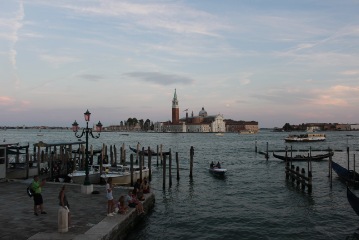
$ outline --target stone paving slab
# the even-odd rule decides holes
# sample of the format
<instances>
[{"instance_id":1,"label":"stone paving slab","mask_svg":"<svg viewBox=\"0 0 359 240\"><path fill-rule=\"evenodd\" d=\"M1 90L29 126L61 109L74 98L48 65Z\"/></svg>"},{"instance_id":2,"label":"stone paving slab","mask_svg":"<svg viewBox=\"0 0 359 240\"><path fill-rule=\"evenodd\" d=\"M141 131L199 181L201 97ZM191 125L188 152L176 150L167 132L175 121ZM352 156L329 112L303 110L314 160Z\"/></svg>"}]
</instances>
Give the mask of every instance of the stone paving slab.
<instances>
[{"instance_id":1,"label":"stone paving slab","mask_svg":"<svg viewBox=\"0 0 359 240\"><path fill-rule=\"evenodd\" d=\"M107 217L107 203L105 186L99 185L94 185L94 190L98 190L101 194L85 194L81 193L81 185L71 184L66 184L66 194L70 204L71 218L71 224L75 227L69 228L69 232L65 233L58 233L57 216L59 206L58 203L58 194L63 184L59 183L47 182L43 188L42 193L44 201L44 210L48 213L37 216L33 215L33 199L26 194L26 189L33 179L28 180L0 182L0 197L1 201L0 214L0 229L1 233L0 240L43 239L100 239L99 236L106 232L106 228L111 229L120 221L129 217L127 215L136 214L134 209L129 213L125 215L117 215L113 217ZM120 187L116 187L113 194L116 200L123 194L127 193L128 188ZM91 237L85 234L88 231L95 231ZM97 232L102 228L101 233Z\"/></svg>"}]
</instances>

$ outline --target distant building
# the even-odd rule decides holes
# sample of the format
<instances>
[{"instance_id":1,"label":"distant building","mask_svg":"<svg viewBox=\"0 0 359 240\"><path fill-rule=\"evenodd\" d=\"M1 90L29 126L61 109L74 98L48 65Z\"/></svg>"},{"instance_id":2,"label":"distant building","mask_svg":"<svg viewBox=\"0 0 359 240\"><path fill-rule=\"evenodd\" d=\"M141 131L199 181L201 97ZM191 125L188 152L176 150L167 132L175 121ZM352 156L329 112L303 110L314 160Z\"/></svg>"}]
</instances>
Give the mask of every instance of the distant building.
<instances>
[{"instance_id":1,"label":"distant building","mask_svg":"<svg viewBox=\"0 0 359 240\"><path fill-rule=\"evenodd\" d=\"M348 131L351 130L351 125L349 124L337 124L336 126L336 130L344 131Z\"/></svg>"},{"instance_id":2,"label":"distant building","mask_svg":"<svg viewBox=\"0 0 359 240\"><path fill-rule=\"evenodd\" d=\"M351 124L350 127L351 130L359 130L359 124Z\"/></svg>"},{"instance_id":3,"label":"distant building","mask_svg":"<svg viewBox=\"0 0 359 240\"><path fill-rule=\"evenodd\" d=\"M215 115L208 115L206 111L203 106L198 115L194 117L193 110L191 116L188 116L188 109L184 111L186 111L186 117L179 119L179 108L176 89L174 95L172 102L172 122L158 122L154 124L154 131L159 132L225 132L225 124L224 120L223 115L219 114Z\"/></svg>"},{"instance_id":4,"label":"distant building","mask_svg":"<svg viewBox=\"0 0 359 240\"><path fill-rule=\"evenodd\" d=\"M229 132L242 132L246 131L249 132L256 133L259 131L258 122L254 121L236 121L229 119L227 119L225 120L226 124L226 131Z\"/></svg>"},{"instance_id":5,"label":"distant building","mask_svg":"<svg viewBox=\"0 0 359 240\"><path fill-rule=\"evenodd\" d=\"M320 130L322 129L318 126L307 126L307 127L306 131L309 132L315 132Z\"/></svg>"}]
</instances>

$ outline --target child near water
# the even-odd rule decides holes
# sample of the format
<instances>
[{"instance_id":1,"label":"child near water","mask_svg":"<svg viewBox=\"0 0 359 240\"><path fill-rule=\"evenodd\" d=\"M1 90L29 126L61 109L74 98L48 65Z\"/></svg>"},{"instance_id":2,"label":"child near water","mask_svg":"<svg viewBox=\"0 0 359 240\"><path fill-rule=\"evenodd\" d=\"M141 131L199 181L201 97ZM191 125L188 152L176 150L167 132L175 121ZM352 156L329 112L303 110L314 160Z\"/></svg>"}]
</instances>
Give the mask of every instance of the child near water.
<instances>
[{"instance_id":1,"label":"child near water","mask_svg":"<svg viewBox=\"0 0 359 240\"><path fill-rule=\"evenodd\" d=\"M110 177L107 182L106 185L106 189L107 205L107 216L113 216L114 208L114 200L112 192L112 178Z\"/></svg>"},{"instance_id":2,"label":"child near water","mask_svg":"<svg viewBox=\"0 0 359 240\"><path fill-rule=\"evenodd\" d=\"M125 202L125 196L122 195L122 197L121 195L117 204L118 212L120 214L126 214L128 209L128 207Z\"/></svg>"}]
</instances>

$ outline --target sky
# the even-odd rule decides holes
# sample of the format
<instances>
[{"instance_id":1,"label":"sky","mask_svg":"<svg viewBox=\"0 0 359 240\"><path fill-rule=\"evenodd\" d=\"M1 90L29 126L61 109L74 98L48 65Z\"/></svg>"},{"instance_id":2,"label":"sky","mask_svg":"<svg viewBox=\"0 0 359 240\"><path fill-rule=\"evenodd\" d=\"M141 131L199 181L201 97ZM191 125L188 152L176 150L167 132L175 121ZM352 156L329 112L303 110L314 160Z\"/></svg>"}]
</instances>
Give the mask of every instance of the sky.
<instances>
[{"instance_id":1,"label":"sky","mask_svg":"<svg viewBox=\"0 0 359 240\"><path fill-rule=\"evenodd\" d=\"M211 115L221 114L227 119L250 121L258 121L260 127L281 127L286 123L294 124L309 123L359 123L359 0L275 0L271 1L247 0L127 0L0 0L0 126L70 126L76 119L80 126L85 124L83 114L87 109L92 113L90 123L101 121L104 126L117 125L129 118L148 119L154 122L171 120L172 99L176 88L181 117L185 116L185 109L197 116L202 107Z\"/></svg>"}]
</instances>

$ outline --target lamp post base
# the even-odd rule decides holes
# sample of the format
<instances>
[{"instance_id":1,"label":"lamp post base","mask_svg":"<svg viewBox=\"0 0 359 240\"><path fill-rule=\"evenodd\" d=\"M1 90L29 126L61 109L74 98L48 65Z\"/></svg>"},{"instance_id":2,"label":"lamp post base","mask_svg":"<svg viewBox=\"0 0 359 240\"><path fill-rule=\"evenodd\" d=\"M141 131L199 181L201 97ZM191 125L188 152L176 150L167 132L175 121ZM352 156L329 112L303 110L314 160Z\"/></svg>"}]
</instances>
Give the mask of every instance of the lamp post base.
<instances>
[{"instance_id":1,"label":"lamp post base","mask_svg":"<svg viewBox=\"0 0 359 240\"><path fill-rule=\"evenodd\" d=\"M91 184L89 185L81 185L81 193L86 194L91 194L93 191L93 185Z\"/></svg>"}]
</instances>

